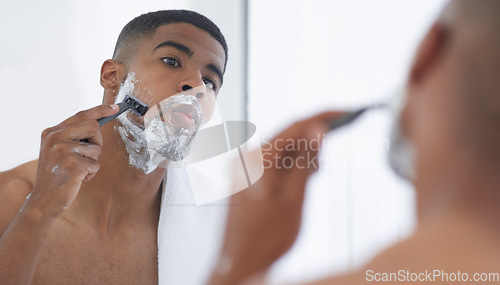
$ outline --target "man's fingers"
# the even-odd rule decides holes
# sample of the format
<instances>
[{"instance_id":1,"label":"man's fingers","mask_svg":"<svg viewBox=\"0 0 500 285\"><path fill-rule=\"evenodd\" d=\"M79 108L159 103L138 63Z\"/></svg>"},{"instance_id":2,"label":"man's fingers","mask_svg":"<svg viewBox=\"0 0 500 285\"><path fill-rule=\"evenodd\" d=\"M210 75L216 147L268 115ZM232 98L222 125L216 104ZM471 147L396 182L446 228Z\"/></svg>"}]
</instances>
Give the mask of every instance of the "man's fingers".
<instances>
[{"instance_id":1,"label":"man's fingers","mask_svg":"<svg viewBox=\"0 0 500 285\"><path fill-rule=\"evenodd\" d=\"M325 111L327 112L320 113L306 120L306 122L309 121L320 121L325 123L329 123L330 121L338 118L346 114L346 112L336 111Z\"/></svg>"},{"instance_id":2,"label":"man's fingers","mask_svg":"<svg viewBox=\"0 0 500 285\"><path fill-rule=\"evenodd\" d=\"M50 136L56 137L65 141L74 141L83 142L83 140L87 140L85 142L89 144L94 144L99 146L103 146L103 140L102 135L100 131L98 122L96 120L92 120L79 123L70 127L65 128L52 133Z\"/></svg>"},{"instance_id":3,"label":"man's fingers","mask_svg":"<svg viewBox=\"0 0 500 285\"><path fill-rule=\"evenodd\" d=\"M280 169L290 169L295 167L304 168L310 168L315 166L310 160L316 156L325 133L330 122L338 118L344 114L343 112L325 112L305 120L296 123L277 136L271 141L269 147L264 148L263 155L273 162L273 167Z\"/></svg>"},{"instance_id":4,"label":"man's fingers","mask_svg":"<svg viewBox=\"0 0 500 285\"><path fill-rule=\"evenodd\" d=\"M70 154L71 158L61 163L60 168L64 173L70 177L78 181L86 181L94 176L100 168L100 164L95 160L88 158L84 157L76 152L74 151Z\"/></svg>"},{"instance_id":5,"label":"man's fingers","mask_svg":"<svg viewBox=\"0 0 500 285\"><path fill-rule=\"evenodd\" d=\"M101 105L85 111L80 112L57 126L47 129L43 132L39 160L39 165L36 180L33 189L33 193L40 193L38 197L46 207L49 214L56 216L60 215L73 201L79 192L82 182L93 178L99 169L98 159L103 142L98 119L118 113L118 106Z\"/></svg>"},{"instance_id":6,"label":"man's fingers","mask_svg":"<svg viewBox=\"0 0 500 285\"><path fill-rule=\"evenodd\" d=\"M87 173L85 177L84 176L83 181L88 181L92 179L98 171L100 167L100 164L94 161L89 161L87 168Z\"/></svg>"},{"instance_id":7,"label":"man's fingers","mask_svg":"<svg viewBox=\"0 0 500 285\"><path fill-rule=\"evenodd\" d=\"M98 158L101 152L101 148L97 145L88 143L80 142L75 142L72 151L76 154L85 158L91 159L92 160L97 161Z\"/></svg>"},{"instance_id":8,"label":"man's fingers","mask_svg":"<svg viewBox=\"0 0 500 285\"><path fill-rule=\"evenodd\" d=\"M322 139L327 131L327 127L323 123L315 122L304 132L302 138L310 142L308 149L303 148L298 150L293 154L295 165L287 171L280 174L283 175L283 179L279 180L283 182L283 193L280 193L282 197L285 197L293 199L299 199L296 201L302 201L306 184L309 178L319 167L318 153Z\"/></svg>"},{"instance_id":9,"label":"man's fingers","mask_svg":"<svg viewBox=\"0 0 500 285\"><path fill-rule=\"evenodd\" d=\"M87 121L96 121L100 118L110 116L118 112L119 108L117 105L102 105L83 111L82 111L67 119L61 123L53 127L45 129L42 133L41 138L41 143L43 143L49 135L58 131L62 130L75 124L78 124Z\"/></svg>"},{"instance_id":10,"label":"man's fingers","mask_svg":"<svg viewBox=\"0 0 500 285\"><path fill-rule=\"evenodd\" d=\"M105 117L110 116L118 112L119 108L117 105L101 105L82 111L81 111L59 124L63 126L69 126L81 122L89 120L96 120Z\"/></svg>"}]
</instances>

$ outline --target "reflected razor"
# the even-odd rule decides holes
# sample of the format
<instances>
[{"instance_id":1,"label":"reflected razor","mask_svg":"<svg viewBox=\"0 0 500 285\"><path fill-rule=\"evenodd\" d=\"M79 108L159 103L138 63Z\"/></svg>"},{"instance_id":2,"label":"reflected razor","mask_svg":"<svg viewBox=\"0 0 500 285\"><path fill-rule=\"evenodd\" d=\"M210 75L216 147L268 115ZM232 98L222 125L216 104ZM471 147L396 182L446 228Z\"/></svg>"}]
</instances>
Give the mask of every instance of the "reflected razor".
<instances>
[{"instance_id":1,"label":"reflected razor","mask_svg":"<svg viewBox=\"0 0 500 285\"><path fill-rule=\"evenodd\" d=\"M364 113L369 110L388 107L388 105L384 103L380 103L382 104L376 104L367 106L351 112L349 112L341 116L336 119L331 121L329 124L329 130L331 131L348 124L354 121L358 118Z\"/></svg>"}]
</instances>

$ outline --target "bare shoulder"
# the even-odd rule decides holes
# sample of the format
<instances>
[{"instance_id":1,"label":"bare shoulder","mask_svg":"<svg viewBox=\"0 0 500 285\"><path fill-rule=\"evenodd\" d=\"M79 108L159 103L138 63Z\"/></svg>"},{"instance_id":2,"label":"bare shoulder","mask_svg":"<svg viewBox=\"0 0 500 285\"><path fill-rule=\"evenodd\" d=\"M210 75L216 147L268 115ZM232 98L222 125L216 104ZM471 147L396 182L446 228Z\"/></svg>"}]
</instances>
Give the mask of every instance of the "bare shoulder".
<instances>
[{"instance_id":1,"label":"bare shoulder","mask_svg":"<svg viewBox=\"0 0 500 285\"><path fill-rule=\"evenodd\" d=\"M31 193L35 179L37 170L38 161L34 160L7 171L0 172L0 233L2 233L10 221L19 210L28 195Z\"/></svg>"},{"instance_id":2,"label":"bare shoulder","mask_svg":"<svg viewBox=\"0 0 500 285\"><path fill-rule=\"evenodd\" d=\"M315 282L307 283L307 285L344 285L375 284L382 282L386 284L401 284L393 280L385 280L383 273L396 273L398 268L411 268L417 271L418 262L413 258L408 258L408 256L416 257L419 256L419 250L415 250L422 247L420 246L413 236L392 246L377 255L369 262L361 268L344 275L334 275Z\"/></svg>"},{"instance_id":3,"label":"bare shoulder","mask_svg":"<svg viewBox=\"0 0 500 285\"><path fill-rule=\"evenodd\" d=\"M4 195L12 196L23 195L24 197L31 192L35 179L37 170L38 160L34 160L23 164L8 171L0 172L0 197L5 197ZM5 200L1 199L2 203Z\"/></svg>"}]
</instances>

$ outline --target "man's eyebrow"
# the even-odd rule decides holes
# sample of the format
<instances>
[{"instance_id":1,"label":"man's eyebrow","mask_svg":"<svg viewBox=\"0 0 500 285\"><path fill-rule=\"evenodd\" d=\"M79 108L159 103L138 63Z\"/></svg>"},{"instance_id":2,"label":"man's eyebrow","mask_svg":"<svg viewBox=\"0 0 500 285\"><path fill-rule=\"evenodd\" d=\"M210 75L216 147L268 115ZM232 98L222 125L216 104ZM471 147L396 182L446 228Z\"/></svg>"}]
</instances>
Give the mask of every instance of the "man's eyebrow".
<instances>
[{"instance_id":1,"label":"man's eyebrow","mask_svg":"<svg viewBox=\"0 0 500 285\"><path fill-rule=\"evenodd\" d=\"M173 41L166 41L162 43L161 43L154 48L153 51L158 49L162 47L169 46L173 47L184 53L190 57L194 54L193 53L190 48L180 43Z\"/></svg>"},{"instance_id":2,"label":"man's eyebrow","mask_svg":"<svg viewBox=\"0 0 500 285\"><path fill-rule=\"evenodd\" d=\"M221 82L221 86L223 82L223 74L221 70L215 65L210 63L206 65L206 68L212 71L217 74Z\"/></svg>"}]
</instances>

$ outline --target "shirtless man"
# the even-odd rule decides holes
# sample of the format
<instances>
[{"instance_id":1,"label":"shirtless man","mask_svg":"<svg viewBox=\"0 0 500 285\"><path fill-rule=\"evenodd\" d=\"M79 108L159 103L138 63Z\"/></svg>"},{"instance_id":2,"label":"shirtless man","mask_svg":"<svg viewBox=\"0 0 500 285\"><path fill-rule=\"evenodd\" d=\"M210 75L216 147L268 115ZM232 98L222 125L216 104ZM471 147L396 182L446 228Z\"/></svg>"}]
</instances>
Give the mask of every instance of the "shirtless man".
<instances>
[{"instance_id":1,"label":"shirtless man","mask_svg":"<svg viewBox=\"0 0 500 285\"><path fill-rule=\"evenodd\" d=\"M418 227L411 237L381 253L360 269L342 276L334 276L311 284L353 285L368 284L500 284L500 50L500 0L455 0L450 2L421 43L410 72L406 89L406 100L399 121L402 132L407 139L406 146L415 151L409 158L412 169L397 169L401 173L408 174L417 191ZM274 261L287 251L294 242L299 229L305 184L313 170L295 167L291 169L268 169L259 182L249 189L233 196L233 206L230 211L225 243L218 267L213 273L211 284L223 285L228 284L260 284L264 282L258 275L264 275ZM326 113L291 126L276 138L277 149L284 149L278 144L286 138L311 140L327 130L327 122L339 114ZM271 151L280 157L306 157L306 150ZM254 191L260 195L249 195Z\"/></svg>"},{"instance_id":2,"label":"shirtless man","mask_svg":"<svg viewBox=\"0 0 500 285\"><path fill-rule=\"evenodd\" d=\"M221 87L227 58L227 44L219 30L210 20L194 12L177 10L147 13L131 21L123 30L118 40L113 58L105 61L102 67L100 81L105 90L102 105L79 113L43 132L39 159L0 174L0 284L158 284L157 230L160 210L161 184L166 172L164 167L144 169L133 164L130 158L148 160L148 151L144 147L132 153L123 136L137 143L142 137L130 131L124 123L141 124L143 119L129 112L100 128L96 120L118 112L115 103L121 84L133 74L137 83L146 92L133 94L150 106L178 93L188 94L200 104L204 121L210 118L215 96ZM184 118L186 123L201 124L197 119Z\"/></svg>"}]
</instances>

